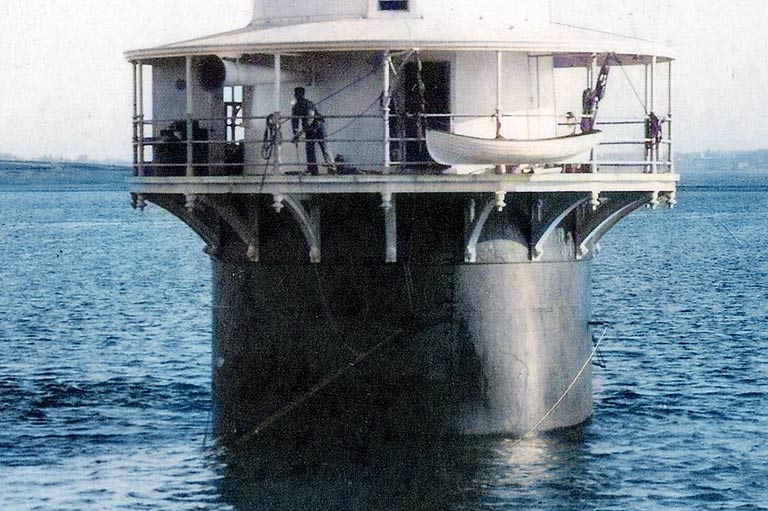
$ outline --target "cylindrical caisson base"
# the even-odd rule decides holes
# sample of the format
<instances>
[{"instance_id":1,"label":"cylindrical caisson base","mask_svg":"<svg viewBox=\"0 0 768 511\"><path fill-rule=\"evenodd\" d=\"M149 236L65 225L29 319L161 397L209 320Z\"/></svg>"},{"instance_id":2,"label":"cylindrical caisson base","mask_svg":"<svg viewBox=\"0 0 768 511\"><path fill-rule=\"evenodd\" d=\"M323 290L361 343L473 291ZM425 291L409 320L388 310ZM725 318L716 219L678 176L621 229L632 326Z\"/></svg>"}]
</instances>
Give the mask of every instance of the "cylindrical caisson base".
<instances>
[{"instance_id":1,"label":"cylindrical caisson base","mask_svg":"<svg viewBox=\"0 0 768 511\"><path fill-rule=\"evenodd\" d=\"M481 264L442 264L414 266L403 264L360 265L227 263L214 259L213 360L214 427L223 440L239 438L256 430L276 429L291 433L344 429L357 434L411 435L456 434L521 434L536 424L565 392L589 357L592 348L589 331L590 261ZM539 429L549 429L581 423L592 413L591 374L587 369Z\"/></svg>"}]
</instances>

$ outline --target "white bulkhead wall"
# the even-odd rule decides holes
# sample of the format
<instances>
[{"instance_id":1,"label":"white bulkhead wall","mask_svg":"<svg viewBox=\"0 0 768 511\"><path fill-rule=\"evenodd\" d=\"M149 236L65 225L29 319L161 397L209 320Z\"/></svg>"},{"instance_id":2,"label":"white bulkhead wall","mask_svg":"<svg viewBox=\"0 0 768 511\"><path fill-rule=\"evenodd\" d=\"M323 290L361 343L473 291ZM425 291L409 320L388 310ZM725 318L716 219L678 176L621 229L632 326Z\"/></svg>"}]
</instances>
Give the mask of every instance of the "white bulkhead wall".
<instances>
[{"instance_id":1,"label":"white bulkhead wall","mask_svg":"<svg viewBox=\"0 0 768 511\"><path fill-rule=\"evenodd\" d=\"M379 11L379 0L254 0L253 20L256 24L272 20L279 23L291 23L290 18L296 18L296 22L302 21L344 17L384 16L411 17L431 17L452 16L477 18L482 17L492 17L496 19L545 21L549 19L549 2L537 0L408 0L408 11Z\"/></svg>"},{"instance_id":2,"label":"white bulkhead wall","mask_svg":"<svg viewBox=\"0 0 768 511\"><path fill-rule=\"evenodd\" d=\"M334 54L315 54L311 59L313 79L306 81L290 80L282 84L280 103L283 117L289 117L294 102L293 88L302 85L306 90L306 97L317 104L317 109L325 118L325 129L328 140L327 146L331 157L341 154L352 165L380 165L383 160L383 124L379 99L382 89L380 57L370 53ZM262 118L274 112L273 91L272 85L258 85L253 87L246 87L245 110L249 116L258 117L247 124L246 135L246 162L257 164L246 169L250 173L259 173L263 171L264 160L261 156L261 144L265 123ZM283 164L297 162L303 166L295 168L284 167L282 171L304 170L305 154L303 141L297 146L289 142L292 136L291 123L286 119L281 128L283 140L282 151ZM322 161L322 155L318 147L317 152L318 161Z\"/></svg>"},{"instance_id":3,"label":"white bulkhead wall","mask_svg":"<svg viewBox=\"0 0 768 511\"><path fill-rule=\"evenodd\" d=\"M159 137L162 129L166 128L175 120L185 120L187 115L186 70L185 58L173 58L158 61L152 65L152 105L153 117L156 121L154 128L154 136ZM192 84L193 112L193 117L200 120L200 127L208 130L209 140L224 140L226 133L223 118L224 106L223 97L219 94L214 94L203 89L195 78ZM208 148L212 159L219 157L224 147L220 144L213 144Z\"/></svg>"},{"instance_id":4,"label":"white bulkhead wall","mask_svg":"<svg viewBox=\"0 0 768 511\"><path fill-rule=\"evenodd\" d=\"M313 79L302 83L293 80L282 83L281 111L284 116L290 116L294 87L302 84L306 89L307 97L318 104L318 109L326 118L326 134L331 155L341 154L353 165L380 165L384 158L380 97L382 87L380 55L367 53L319 54L312 56ZM557 136L557 122L566 120L556 118L556 101L553 89L553 62L551 57L533 57L520 53L503 53L501 104L502 112L507 116L502 123L502 136L515 139L545 138ZM424 52L420 57L425 61L448 61L451 67L451 114L477 116L470 118L459 117L453 120L452 129L456 133L486 138L495 138L496 121L493 117L497 107L497 54L493 51L476 52ZM270 84L246 88L245 110L249 116L263 117L273 112L273 88ZM249 122L246 132L246 162L264 164L259 154L264 122L260 119ZM290 122L282 125L284 163L304 161L303 143L297 148L288 142L291 136ZM259 167L250 167L249 172L261 172Z\"/></svg>"},{"instance_id":5,"label":"white bulkhead wall","mask_svg":"<svg viewBox=\"0 0 768 511\"><path fill-rule=\"evenodd\" d=\"M509 116L503 120L501 134L506 138L521 139L554 137L556 133L555 102L553 91L553 62L551 57L530 58L523 53L502 53L501 104L502 113ZM455 133L485 138L495 138L496 120L490 117L497 109L497 52L457 52L454 64L452 113L460 115L485 116L481 118L458 118L453 121L453 129Z\"/></svg>"}]
</instances>

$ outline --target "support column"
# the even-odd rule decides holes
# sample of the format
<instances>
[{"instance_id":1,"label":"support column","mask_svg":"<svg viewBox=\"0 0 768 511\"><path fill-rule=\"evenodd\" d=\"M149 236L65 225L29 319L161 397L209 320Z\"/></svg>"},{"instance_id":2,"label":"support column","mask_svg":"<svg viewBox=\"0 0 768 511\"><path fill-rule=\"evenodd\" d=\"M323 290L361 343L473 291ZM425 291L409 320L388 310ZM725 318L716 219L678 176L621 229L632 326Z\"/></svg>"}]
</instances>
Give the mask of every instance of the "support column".
<instances>
[{"instance_id":1,"label":"support column","mask_svg":"<svg viewBox=\"0 0 768 511\"><path fill-rule=\"evenodd\" d=\"M137 62L137 81L136 88L137 99L137 119L138 125L137 129L138 143L137 149L138 167L138 174L141 178L144 174L144 122L143 73L143 63L140 61Z\"/></svg>"},{"instance_id":2,"label":"support column","mask_svg":"<svg viewBox=\"0 0 768 511\"><path fill-rule=\"evenodd\" d=\"M496 136L498 139L501 135L502 121L502 85L503 63L502 51L497 51L496 54Z\"/></svg>"},{"instance_id":3,"label":"support column","mask_svg":"<svg viewBox=\"0 0 768 511\"><path fill-rule=\"evenodd\" d=\"M282 146L281 125L282 121L281 116L281 53L274 53L274 75L273 108L275 119L277 123L277 128L278 132L277 137L277 143L275 148L275 157L277 173L283 173L282 166Z\"/></svg>"},{"instance_id":4,"label":"support column","mask_svg":"<svg viewBox=\"0 0 768 511\"><path fill-rule=\"evenodd\" d=\"M593 53L591 57L591 61L590 70L591 78L590 82L594 82L596 87L596 80L598 75L597 60L597 55ZM593 147L590 151L590 172L595 173L597 169L594 160L595 152ZM595 114L591 114L593 115L591 123L592 128L594 131L596 122ZM592 86L590 83L590 89Z\"/></svg>"},{"instance_id":5,"label":"support column","mask_svg":"<svg viewBox=\"0 0 768 511\"><path fill-rule=\"evenodd\" d=\"M390 92L391 85L390 70L390 61L389 52L383 52L383 82L382 105L383 131L383 136L384 166L388 169L391 165L391 152L390 129L390 103L391 99Z\"/></svg>"},{"instance_id":6,"label":"support column","mask_svg":"<svg viewBox=\"0 0 768 511\"><path fill-rule=\"evenodd\" d=\"M194 149L193 142L194 132L193 128L194 110L193 82L192 63L192 57L187 55L185 59L186 89L186 168L186 176L190 177L194 176Z\"/></svg>"},{"instance_id":7,"label":"support column","mask_svg":"<svg viewBox=\"0 0 768 511\"><path fill-rule=\"evenodd\" d=\"M133 146L132 150L133 154L133 170L134 176L140 176L138 165L138 144L139 140L138 133L138 124L139 120L138 115L138 88L137 83L138 75L137 64L134 60L132 63L133 80L132 84L133 100L133 122L132 126L133 132Z\"/></svg>"},{"instance_id":8,"label":"support column","mask_svg":"<svg viewBox=\"0 0 768 511\"><path fill-rule=\"evenodd\" d=\"M591 370L579 371L589 361L592 345L588 328L590 261L537 263L457 265L451 267L411 266L405 279L400 265L314 267L307 265L277 266L246 263L213 262L213 375L214 431L226 441L249 435L256 429L293 433L353 431L404 437L449 434L523 434L536 425L557 402L561 401L539 428L544 430L578 424L588 418L592 410ZM310 394L321 384L331 381L328 392ZM371 354L348 371L344 370L363 353ZM409 295L415 304L412 309L402 305Z\"/></svg>"},{"instance_id":9,"label":"support column","mask_svg":"<svg viewBox=\"0 0 768 511\"><path fill-rule=\"evenodd\" d=\"M456 273L457 321L465 328L474 348L474 353L482 367L483 381L483 403L467 403L464 411L462 433L478 434L525 433L538 422L563 395L571 383L576 382L540 429L549 429L577 424L588 418L592 411L592 385L589 367L578 377L580 369L588 362L592 347L588 324L590 313L590 261L575 262L461 265Z\"/></svg>"},{"instance_id":10,"label":"support column","mask_svg":"<svg viewBox=\"0 0 768 511\"><path fill-rule=\"evenodd\" d=\"M644 94L643 98L644 114L644 123L649 122L650 107L649 109L650 81L650 66L646 63L644 66ZM644 128L643 130L643 139L645 143L644 159L647 163L643 169L646 173L651 171L650 163L651 159L651 150L649 144L649 139Z\"/></svg>"},{"instance_id":11,"label":"support column","mask_svg":"<svg viewBox=\"0 0 768 511\"><path fill-rule=\"evenodd\" d=\"M385 253L385 262L389 263L393 263L397 262L397 221L396 204L395 199L392 193L386 192L382 194L382 202L381 207L384 213Z\"/></svg>"},{"instance_id":12,"label":"support column","mask_svg":"<svg viewBox=\"0 0 768 511\"><path fill-rule=\"evenodd\" d=\"M673 150L672 123L672 99L673 67L672 60L669 60L668 65L668 102L667 125L668 152L669 168L671 173L675 173L675 167Z\"/></svg>"},{"instance_id":13,"label":"support column","mask_svg":"<svg viewBox=\"0 0 768 511\"><path fill-rule=\"evenodd\" d=\"M655 113L655 83L656 73L657 57L653 55L651 62L650 87L650 111ZM651 173L657 173L658 169L658 145L651 142Z\"/></svg>"}]
</instances>

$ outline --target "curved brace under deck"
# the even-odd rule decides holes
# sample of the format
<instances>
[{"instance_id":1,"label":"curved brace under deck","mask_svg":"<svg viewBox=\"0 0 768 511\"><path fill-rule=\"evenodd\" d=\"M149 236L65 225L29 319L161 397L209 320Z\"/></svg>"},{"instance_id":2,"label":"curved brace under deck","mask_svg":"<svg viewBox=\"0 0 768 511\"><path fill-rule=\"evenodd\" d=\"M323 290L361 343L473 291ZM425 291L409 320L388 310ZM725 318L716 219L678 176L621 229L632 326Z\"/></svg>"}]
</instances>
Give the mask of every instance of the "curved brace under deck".
<instances>
[{"instance_id":1,"label":"curved brace under deck","mask_svg":"<svg viewBox=\"0 0 768 511\"><path fill-rule=\"evenodd\" d=\"M549 239L559 227L571 234L575 244L575 259L582 259L611 228L633 211L646 204L654 205L661 198L671 203L675 197L645 192L613 193L603 195L597 208L585 207L592 204L591 195L570 192L557 194L537 194L527 199L530 225L521 230L528 239L529 261L536 262L543 261ZM225 225L246 247L245 258L253 263L260 261L259 210L256 204L243 202L245 196L197 195L190 201L190 195L170 194L147 194L146 199L165 209L184 222L197 233L206 244L208 253L215 254L222 248L221 227ZM286 206L298 226L309 250L309 262L321 263L320 203L311 196L303 200L293 194L274 194L272 207L279 213ZM462 257L465 263L477 263L477 247L486 225L494 210L501 208L505 197L495 194L484 194L478 199L468 199L467 204ZM398 261L397 220L394 195L387 193L382 202L384 251L383 260L390 263Z\"/></svg>"},{"instance_id":2,"label":"curved brace under deck","mask_svg":"<svg viewBox=\"0 0 768 511\"><path fill-rule=\"evenodd\" d=\"M653 200L654 195L649 196L642 193L640 198L634 194L633 195L612 199L601 203L587 223L583 227L578 230L580 234L576 257L577 259L581 259L587 255L598 241L614 226L621 220L632 212Z\"/></svg>"},{"instance_id":3,"label":"curved brace under deck","mask_svg":"<svg viewBox=\"0 0 768 511\"><path fill-rule=\"evenodd\" d=\"M212 216L206 214L206 212L199 208L190 210L186 207L185 200L182 195L182 201L177 200L179 196L175 195L153 194L142 197L164 209L179 219L192 229L205 243L209 254L215 254L221 246L221 232Z\"/></svg>"},{"instance_id":4,"label":"curved brace under deck","mask_svg":"<svg viewBox=\"0 0 768 511\"><path fill-rule=\"evenodd\" d=\"M258 239L258 225L257 208L252 209L254 218L249 222L238 212L230 200L217 198L212 196L205 196L202 201L214 210L223 221L227 223L230 227L241 239L248 246L246 256L251 262L259 262Z\"/></svg>"},{"instance_id":5,"label":"curved brace under deck","mask_svg":"<svg viewBox=\"0 0 768 511\"><path fill-rule=\"evenodd\" d=\"M282 206L286 206L298 224L306 241L309 248L309 258L311 263L321 263L320 234L320 211L316 204L312 204L308 213L299 199L290 194L276 194L274 198L273 208L279 213L282 209Z\"/></svg>"},{"instance_id":6,"label":"curved brace under deck","mask_svg":"<svg viewBox=\"0 0 768 511\"><path fill-rule=\"evenodd\" d=\"M548 238L563 221L569 215L577 208L588 201L588 198L572 194L563 197L556 201L554 207L550 207L546 214L542 215L543 201L539 198L537 207L538 214L531 214L531 222L532 226L530 240L531 252L530 257L532 261L540 261L544 253L544 247Z\"/></svg>"},{"instance_id":7,"label":"curved brace under deck","mask_svg":"<svg viewBox=\"0 0 768 511\"><path fill-rule=\"evenodd\" d=\"M496 196L485 200L482 208L480 214L475 216L475 210L474 206L469 206L472 210L471 213L474 217L469 226L465 243L465 262L471 263L475 263L477 259L477 245L485 225L492 211L499 206Z\"/></svg>"}]
</instances>

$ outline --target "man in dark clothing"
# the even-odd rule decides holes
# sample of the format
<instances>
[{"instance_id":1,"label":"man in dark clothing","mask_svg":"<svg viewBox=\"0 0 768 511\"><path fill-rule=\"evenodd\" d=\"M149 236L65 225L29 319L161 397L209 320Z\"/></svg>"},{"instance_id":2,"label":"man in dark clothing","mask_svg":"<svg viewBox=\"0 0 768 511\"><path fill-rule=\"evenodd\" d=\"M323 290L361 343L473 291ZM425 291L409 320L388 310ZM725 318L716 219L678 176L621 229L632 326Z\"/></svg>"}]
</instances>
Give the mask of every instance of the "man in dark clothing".
<instances>
[{"instance_id":1,"label":"man in dark clothing","mask_svg":"<svg viewBox=\"0 0 768 511\"><path fill-rule=\"evenodd\" d=\"M326 149L324 126L324 121L313 102L305 98L305 89L302 87L298 87L293 91L296 101L292 109L292 118L293 142L297 144L303 132L305 136L305 140L306 158L308 170L311 175L319 175L316 156L315 143L319 145L326 163L331 162Z\"/></svg>"}]
</instances>

